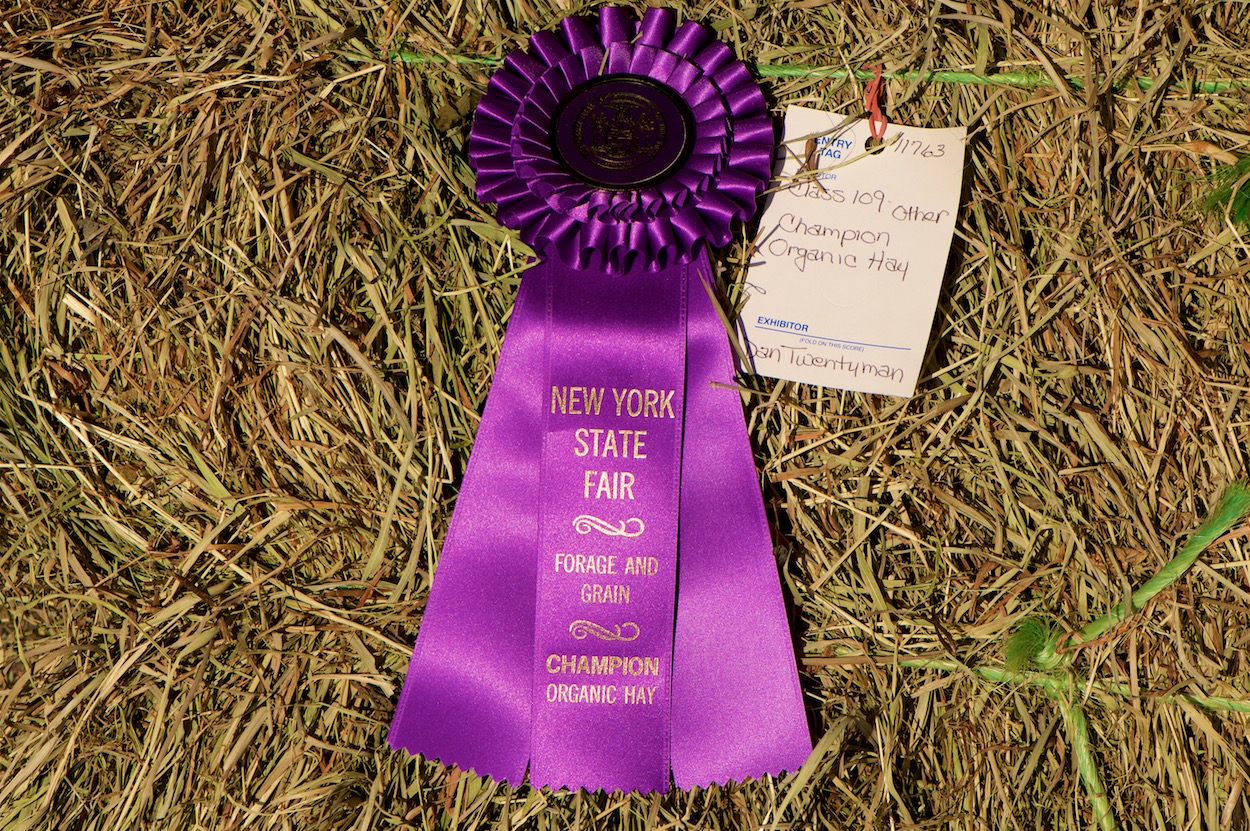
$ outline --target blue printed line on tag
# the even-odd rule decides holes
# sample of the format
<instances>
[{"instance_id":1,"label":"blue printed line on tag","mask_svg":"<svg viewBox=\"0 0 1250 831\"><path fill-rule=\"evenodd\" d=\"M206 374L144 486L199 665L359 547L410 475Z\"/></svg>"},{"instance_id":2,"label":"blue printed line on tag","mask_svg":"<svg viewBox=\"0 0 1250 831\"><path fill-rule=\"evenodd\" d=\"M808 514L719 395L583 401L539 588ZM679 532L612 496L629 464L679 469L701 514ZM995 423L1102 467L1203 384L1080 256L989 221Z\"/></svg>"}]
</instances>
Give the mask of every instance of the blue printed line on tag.
<instances>
[{"instance_id":1,"label":"blue printed line on tag","mask_svg":"<svg viewBox=\"0 0 1250 831\"><path fill-rule=\"evenodd\" d=\"M899 351L912 351L912 347L879 344L860 342L816 336L808 333L796 333L792 330L755 324L753 328L760 329L794 335L798 337L827 342L861 346Z\"/></svg>"}]
</instances>

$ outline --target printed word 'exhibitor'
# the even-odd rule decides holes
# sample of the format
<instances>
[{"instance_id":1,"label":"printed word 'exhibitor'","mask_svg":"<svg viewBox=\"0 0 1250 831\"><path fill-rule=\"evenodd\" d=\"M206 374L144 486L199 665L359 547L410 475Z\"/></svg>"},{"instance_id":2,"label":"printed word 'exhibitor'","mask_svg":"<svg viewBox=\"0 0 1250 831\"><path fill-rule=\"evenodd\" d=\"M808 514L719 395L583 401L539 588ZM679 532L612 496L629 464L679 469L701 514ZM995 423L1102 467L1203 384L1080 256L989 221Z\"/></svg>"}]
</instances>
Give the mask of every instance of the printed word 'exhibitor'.
<instances>
[{"instance_id":1,"label":"printed word 'exhibitor'","mask_svg":"<svg viewBox=\"0 0 1250 831\"><path fill-rule=\"evenodd\" d=\"M807 324L759 316L756 322L761 326L777 329L781 329L798 332L807 332L809 328Z\"/></svg>"}]
</instances>

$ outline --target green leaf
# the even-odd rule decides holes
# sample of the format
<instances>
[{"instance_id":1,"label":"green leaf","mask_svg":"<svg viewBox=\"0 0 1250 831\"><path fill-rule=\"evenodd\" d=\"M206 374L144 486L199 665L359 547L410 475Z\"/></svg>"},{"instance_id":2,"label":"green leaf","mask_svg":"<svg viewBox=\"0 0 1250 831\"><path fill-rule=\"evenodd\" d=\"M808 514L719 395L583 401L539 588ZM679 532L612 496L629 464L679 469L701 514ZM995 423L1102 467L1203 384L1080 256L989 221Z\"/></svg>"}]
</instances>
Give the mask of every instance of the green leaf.
<instances>
[{"instance_id":1,"label":"green leaf","mask_svg":"<svg viewBox=\"0 0 1250 831\"><path fill-rule=\"evenodd\" d=\"M1208 178L1212 189L1202 203L1205 210L1227 216L1234 222L1244 225L1250 225L1250 156L1244 156L1234 163L1220 166Z\"/></svg>"}]
</instances>

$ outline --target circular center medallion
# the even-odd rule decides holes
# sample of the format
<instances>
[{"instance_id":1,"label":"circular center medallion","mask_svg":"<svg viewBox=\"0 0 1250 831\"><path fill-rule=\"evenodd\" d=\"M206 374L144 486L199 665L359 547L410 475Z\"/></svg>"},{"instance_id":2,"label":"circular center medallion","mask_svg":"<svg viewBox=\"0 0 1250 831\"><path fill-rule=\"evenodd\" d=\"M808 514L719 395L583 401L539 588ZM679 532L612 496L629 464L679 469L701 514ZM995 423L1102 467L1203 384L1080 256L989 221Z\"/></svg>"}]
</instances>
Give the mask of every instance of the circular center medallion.
<instances>
[{"instance_id":1,"label":"circular center medallion","mask_svg":"<svg viewBox=\"0 0 1250 831\"><path fill-rule=\"evenodd\" d=\"M687 103L665 85L643 76L627 75L609 75L595 78L576 87L559 103L552 121L552 142L559 160L570 173L597 187L621 190L643 187L663 180L681 166L689 155L694 135L693 116Z\"/></svg>"}]
</instances>

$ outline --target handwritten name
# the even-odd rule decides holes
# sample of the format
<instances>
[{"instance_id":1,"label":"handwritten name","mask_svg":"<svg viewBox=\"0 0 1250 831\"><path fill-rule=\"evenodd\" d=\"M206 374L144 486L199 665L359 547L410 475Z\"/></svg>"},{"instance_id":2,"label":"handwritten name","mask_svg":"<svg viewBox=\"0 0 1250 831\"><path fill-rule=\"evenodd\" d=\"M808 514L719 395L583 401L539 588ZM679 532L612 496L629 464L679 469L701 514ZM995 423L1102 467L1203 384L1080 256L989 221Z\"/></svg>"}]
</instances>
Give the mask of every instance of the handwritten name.
<instances>
[{"instance_id":1,"label":"handwritten name","mask_svg":"<svg viewBox=\"0 0 1250 831\"><path fill-rule=\"evenodd\" d=\"M851 359L844 356L830 357L814 354L802 347L783 346L775 347L752 345L752 356L761 360L777 362L802 367L822 367L847 373L853 377L865 376L901 381L904 375L904 369L887 364L881 364Z\"/></svg>"}]
</instances>

